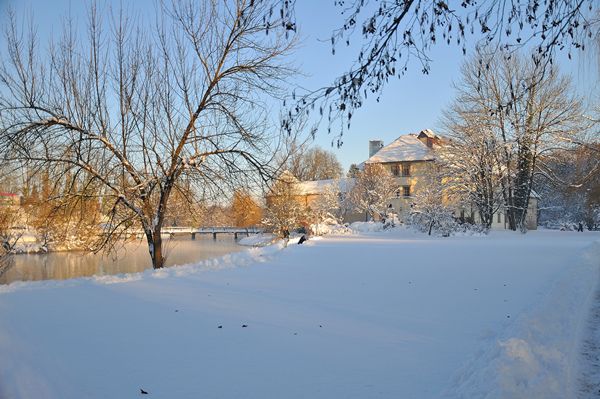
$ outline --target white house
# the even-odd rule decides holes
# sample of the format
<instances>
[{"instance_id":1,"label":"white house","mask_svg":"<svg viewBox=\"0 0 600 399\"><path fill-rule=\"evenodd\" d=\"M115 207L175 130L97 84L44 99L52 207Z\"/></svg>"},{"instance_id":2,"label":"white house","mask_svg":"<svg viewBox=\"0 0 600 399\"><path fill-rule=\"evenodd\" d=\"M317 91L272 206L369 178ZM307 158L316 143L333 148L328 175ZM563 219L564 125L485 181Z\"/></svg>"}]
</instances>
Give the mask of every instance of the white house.
<instances>
[{"instance_id":1,"label":"white house","mask_svg":"<svg viewBox=\"0 0 600 399\"><path fill-rule=\"evenodd\" d=\"M369 142L369 157L363 164L383 164L396 178L400 187L395 198L390 199L390 203L398 214L401 221L409 213L414 200L414 196L426 181L425 177L433 166L437 157L436 150L444 145L444 139L427 128L416 134L403 135L384 147L379 140ZM526 225L529 230L537 229L537 220L539 195L532 190L527 213ZM465 220L472 220L477 222L479 217L477 210L469 204L457 204L456 217ZM495 214L491 228L506 229L508 225L505 210L502 206Z\"/></svg>"},{"instance_id":2,"label":"white house","mask_svg":"<svg viewBox=\"0 0 600 399\"><path fill-rule=\"evenodd\" d=\"M370 140L369 145L369 158L358 166L362 168L368 164L382 164L397 179L399 189L394 197L389 200L390 204L397 213L400 220L404 220L410 212L415 200L414 196L427 181L424 177L428 175L436 160L436 149L444 145L444 139L428 129L418 133L402 135L388 145L384 145L381 140ZM537 229L538 202L539 196L532 191L527 214L527 229ZM468 204L459 204L456 208L456 217L465 220L477 221L479 217L476 209ZM508 228L504 208L500 209L494 216L492 228L503 229ZM319 189L323 184L316 182L301 182L302 188L306 191L310 191L311 196L318 195ZM346 179L344 183L340 185L340 192L346 191L352 186ZM353 221L365 217L357 214L349 214L346 221Z\"/></svg>"}]
</instances>

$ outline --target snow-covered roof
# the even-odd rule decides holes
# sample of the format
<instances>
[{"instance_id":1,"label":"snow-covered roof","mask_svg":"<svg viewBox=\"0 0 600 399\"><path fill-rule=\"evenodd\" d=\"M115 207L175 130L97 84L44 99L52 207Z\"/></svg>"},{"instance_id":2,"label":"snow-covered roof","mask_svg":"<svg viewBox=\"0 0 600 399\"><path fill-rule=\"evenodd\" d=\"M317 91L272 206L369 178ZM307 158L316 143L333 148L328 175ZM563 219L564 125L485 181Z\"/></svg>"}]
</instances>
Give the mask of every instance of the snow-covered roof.
<instances>
[{"instance_id":1,"label":"snow-covered roof","mask_svg":"<svg viewBox=\"0 0 600 399\"><path fill-rule=\"evenodd\" d=\"M369 164L374 163L399 162L406 161L426 161L435 159L434 151L418 139L416 134L407 134L400 137L388 145L379 150L376 154L369 158L365 163Z\"/></svg>"},{"instance_id":2,"label":"snow-covered roof","mask_svg":"<svg viewBox=\"0 0 600 399\"><path fill-rule=\"evenodd\" d=\"M435 138L437 137L431 129L424 129L418 134L420 135L424 135L430 138Z\"/></svg>"},{"instance_id":3,"label":"snow-covered roof","mask_svg":"<svg viewBox=\"0 0 600 399\"><path fill-rule=\"evenodd\" d=\"M325 192L326 188L333 184L338 184L339 192L345 193L349 191L353 187L355 180L354 178L342 178L338 179L333 179L310 181L306 181L297 183L298 189L302 195L321 194Z\"/></svg>"}]
</instances>

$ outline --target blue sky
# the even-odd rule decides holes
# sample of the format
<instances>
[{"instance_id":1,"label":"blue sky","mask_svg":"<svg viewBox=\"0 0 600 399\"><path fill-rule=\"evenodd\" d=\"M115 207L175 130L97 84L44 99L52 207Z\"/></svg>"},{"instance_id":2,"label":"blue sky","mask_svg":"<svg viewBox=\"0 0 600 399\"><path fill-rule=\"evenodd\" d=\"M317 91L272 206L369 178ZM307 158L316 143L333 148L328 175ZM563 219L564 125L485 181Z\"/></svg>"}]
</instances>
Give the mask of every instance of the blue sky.
<instances>
[{"instance_id":1,"label":"blue sky","mask_svg":"<svg viewBox=\"0 0 600 399\"><path fill-rule=\"evenodd\" d=\"M328 136L325 130L318 131L315 144L334 151L346 171L350 163L359 163L367 157L369 139L381 139L387 144L400 135L430 128L437 131L443 110L452 101L454 94L452 83L460 78L459 71L464 58L458 47L439 45L431 51L432 65L430 75L422 75L419 65L414 65L402 79L392 79L385 89L378 104L372 96L359 111L354 114L351 129L344 134L342 149L331 147L332 136ZM339 8L334 7L333 0L298 0L296 14L302 41L294 56L295 62L306 76L298 77L298 83L312 89L328 84L351 65L357 47L346 49L342 46L336 47L336 56L332 55L329 41L332 31L343 23ZM63 0L0 0L0 11L5 12L8 5L14 8L19 16L32 12L41 37L59 31L60 17L69 14L76 20L85 21L85 10L87 1ZM560 54L559 63L563 72L570 73L579 92L589 98L595 96L597 100L600 87L597 70L593 69L594 61L582 61L576 56L572 62L567 60L566 54ZM129 2L122 0L123 4L133 4L136 9L152 8L152 2Z\"/></svg>"},{"instance_id":2,"label":"blue sky","mask_svg":"<svg viewBox=\"0 0 600 399\"><path fill-rule=\"evenodd\" d=\"M402 79L392 79L385 89L379 103L372 98L368 99L365 106L354 114L351 129L344 136L344 145L340 150L330 147L331 139L325 132L321 131L316 140L317 144L334 151L346 169L350 164L363 161L368 156L368 139L382 139L387 145L400 135L415 132L428 128L438 131L443 110L450 104L454 97L453 83L460 79L460 67L465 59L458 47L441 44L433 48L430 56L433 60L430 75L422 75L420 65L414 65ZM349 67L356 52L340 52L341 46L336 47L336 55L332 57L329 39L333 30L343 23L338 8L333 6L333 1L302 0L297 2L297 15L304 41L297 58L305 71L313 76L309 81L325 85ZM562 71L570 73L580 94L590 98L595 96L596 100L600 99L600 80L597 70L593 67L596 61L591 57L591 61L581 60L576 56L570 62L565 53L561 53L558 60ZM471 50L475 41L470 40Z\"/></svg>"}]
</instances>

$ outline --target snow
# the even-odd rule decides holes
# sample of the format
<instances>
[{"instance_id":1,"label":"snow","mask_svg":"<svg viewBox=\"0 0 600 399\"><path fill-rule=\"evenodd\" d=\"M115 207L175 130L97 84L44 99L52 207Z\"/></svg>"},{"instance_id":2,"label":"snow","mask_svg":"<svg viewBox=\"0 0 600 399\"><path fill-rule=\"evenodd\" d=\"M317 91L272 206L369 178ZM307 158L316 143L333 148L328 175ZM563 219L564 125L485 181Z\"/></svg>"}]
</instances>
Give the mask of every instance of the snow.
<instances>
[{"instance_id":1,"label":"snow","mask_svg":"<svg viewBox=\"0 0 600 399\"><path fill-rule=\"evenodd\" d=\"M366 161L367 164L372 163L400 162L401 161L427 161L435 159L434 151L429 148L419 140L415 134L409 134L407 135L403 135L388 145L384 147Z\"/></svg>"},{"instance_id":2,"label":"snow","mask_svg":"<svg viewBox=\"0 0 600 399\"><path fill-rule=\"evenodd\" d=\"M248 246L260 247L272 244L277 238L275 235L266 233L268 234L257 234L240 239L238 242L239 245Z\"/></svg>"},{"instance_id":3,"label":"snow","mask_svg":"<svg viewBox=\"0 0 600 399\"><path fill-rule=\"evenodd\" d=\"M14 246L11 250L11 252L19 254L20 253L40 253L47 252L47 247L37 241L36 235L28 231L23 233L19 233L18 236L19 237L16 241Z\"/></svg>"},{"instance_id":4,"label":"snow","mask_svg":"<svg viewBox=\"0 0 600 399\"><path fill-rule=\"evenodd\" d=\"M368 221L370 222L354 222L349 225L350 229L358 233L378 232L384 230L384 224L380 222Z\"/></svg>"},{"instance_id":5,"label":"snow","mask_svg":"<svg viewBox=\"0 0 600 399\"><path fill-rule=\"evenodd\" d=\"M333 185L337 185L338 192L342 193L346 193L351 190L355 183L355 178L341 178L339 179L330 179L324 180L306 181L297 183L297 187L300 194L304 195L319 194L324 194L329 187Z\"/></svg>"},{"instance_id":6,"label":"snow","mask_svg":"<svg viewBox=\"0 0 600 399\"><path fill-rule=\"evenodd\" d=\"M317 236L332 235L343 235L354 234L354 231L350 228L345 226L338 223L333 220L325 220L325 223L320 223L312 224L309 226L312 233Z\"/></svg>"},{"instance_id":7,"label":"snow","mask_svg":"<svg viewBox=\"0 0 600 399\"><path fill-rule=\"evenodd\" d=\"M330 237L285 247L282 241L202 263L136 274L55 282L15 283L0 289L0 398L58 397L63 398L135 397L141 387L153 398L401 398L562 398L575 396L580 368L579 349L599 275L600 234L533 230L527 234L493 231L489 236L435 238L400 229Z\"/></svg>"}]
</instances>

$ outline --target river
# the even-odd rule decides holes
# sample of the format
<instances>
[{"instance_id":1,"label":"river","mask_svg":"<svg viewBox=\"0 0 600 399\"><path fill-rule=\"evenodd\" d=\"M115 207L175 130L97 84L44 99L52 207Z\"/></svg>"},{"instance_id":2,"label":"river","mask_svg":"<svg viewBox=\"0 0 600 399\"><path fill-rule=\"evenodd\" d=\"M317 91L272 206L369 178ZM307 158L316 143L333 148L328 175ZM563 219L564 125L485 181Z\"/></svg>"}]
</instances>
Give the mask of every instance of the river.
<instances>
[{"instance_id":1,"label":"river","mask_svg":"<svg viewBox=\"0 0 600 399\"><path fill-rule=\"evenodd\" d=\"M0 270L0 284L7 284L17 281L60 280L97 275L109 275L139 272L152 267L145 241L126 244L113 254L98 254L78 252L55 252L44 254L27 254L13 255L6 266ZM211 237L202 237L192 240L188 236L162 240L165 246L166 266L181 265L221 256L243 250L243 246L238 245L231 235L223 235L214 241Z\"/></svg>"}]
</instances>

